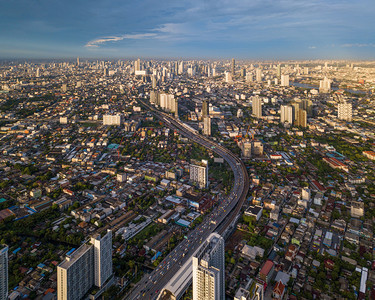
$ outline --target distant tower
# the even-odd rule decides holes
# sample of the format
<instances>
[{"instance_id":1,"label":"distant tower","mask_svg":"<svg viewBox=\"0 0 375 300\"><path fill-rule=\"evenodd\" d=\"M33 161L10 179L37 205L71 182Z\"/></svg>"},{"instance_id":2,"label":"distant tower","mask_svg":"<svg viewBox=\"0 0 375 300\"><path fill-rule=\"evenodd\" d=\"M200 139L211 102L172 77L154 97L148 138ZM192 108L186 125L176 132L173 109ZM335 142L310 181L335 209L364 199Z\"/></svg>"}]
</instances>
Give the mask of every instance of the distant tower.
<instances>
[{"instance_id":1,"label":"distant tower","mask_svg":"<svg viewBox=\"0 0 375 300\"><path fill-rule=\"evenodd\" d=\"M78 56L77 58L77 65L78 67L80 65L80 61Z\"/></svg>"},{"instance_id":2,"label":"distant tower","mask_svg":"<svg viewBox=\"0 0 375 300\"><path fill-rule=\"evenodd\" d=\"M289 75L281 75L281 86L289 86Z\"/></svg>"},{"instance_id":3,"label":"distant tower","mask_svg":"<svg viewBox=\"0 0 375 300\"><path fill-rule=\"evenodd\" d=\"M339 103L338 106L338 118L341 120L343 120L351 122L352 120L352 104L344 102L345 103Z\"/></svg>"},{"instance_id":4,"label":"distant tower","mask_svg":"<svg viewBox=\"0 0 375 300\"><path fill-rule=\"evenodd\" d=\"M225 82L228 83L232 83L233 82L232 78L232 74L230 72L226 72L225 75Z\"/></svg>"},{"instance_id":5,"label":"distant tower","mask_svg":"<svg viewBox=\"0 0 375 300\"><path fill-rule=\"evenodd\" d=\"M231 65L231 73L234 78L235 75L235 60L236 59L232 58Z\"/></svg>"},{"instance_id":6,"label":"distant tower","mask_svg":"<svg viewBox=\"0 0 375 300\"><path fill-rule=\"evenodd\" d=\"M280 117L280 121L283 125L286 122L290 124L291 126L293 123L293 107L288 105L282 105L281 108Z\"/></svg>"},{"instance_id":7,"label":"distant tower","mask_svg":"<svg viewBox=\"0 0 375 300\"><path fill-rule=\"evenodd\" d=\"M225 300L225 264L224 241L223 237L216 233L212 233L192 258L193 268L193 300Z\"/></svg>"},{"instance_id":8,"label":"distant tower","mask_svg":"<svg viewBox=\"0 0 375 300\"><path fill-rule=\"evenodd\" d=\"M256 71L256 80L257 82L261 82L262 80L262 70L259 68L257 68Z\"/></svg>"},{"instance_id":9,"label":"distant tower","mask_svg":"<svg viewBox=\"0 0 375 300\"><path fill-rule=\"evenodd\" d=\"M8 295L8 247L0 244L0 299L7 299Z\"/></svg>"},{"instance_id":10,"label":"distant tower","mask_svg":"<svg viewBox=\"0 0 375 300\"><path fill-rule=\"evenodd\" d=\"M141 69L141 65L139 57L134 63L134 72L142 70Z\"/></svg>"},{"instance_id":11,"label":"distant tower","mask_svg":"<svg viewBox=\"0 0 375 300\"><path fill-rule=\"evenodd\" d=\"M41 77L40 76L40 68L37 68L36 75L37 78Z\"/></svg>"},{"instance_id":12,"label":"distant tower","mask_svg":"<svg viewBox=\"0 0 375 300\"><path fill-rule=\"evenodd\" d=\"M178 100L176 97L175 101L175 105L174 109L175 117L177 120L179 118L178 111Z\"/></svg>"},{"instance_id":13,"label":"distant tower","mask_svg":"<svg viewBox=\"0 0 375 300\"><path fill-rule=\"evenodd\" d=\"M204 135L210 136L211 134L211 118L209 116L205 116L207 117L204 117L203 122L204 120L204 127L203 131Z\"/></svg>"},{"instance_id":14,"label":"distant tower","mask_svg":"<svg viewBox=\"0 0 375 300\"><path fill-rule=\"evenodd\" d=\"M246 69L244 68L242 69L241 70L241 77L244 78L246 77Z\"/></svg>"},{"instance_id":15,"label":"distant tower","mask_svg":"<svg viewBox=\"0 0 375 300\"><path fill-rule=\"evenodd\" d=\"M324 93L329 93L331 90L331 81L326 77L324 77L324 79L320 81L320 83L319 92Z\"/></svg>"},{"instance_id":16,"label":"distant tower","mask_svg":"<svg viewBox=\"0 0 375 300\"><path fill-rule=\"evenodd\" d=\"M202 118L204 118L208 116L209 114L209 102L207 100L203 100L202 107Z\"/></svg>"},{"instance_id":17,"label":"distant tower","mask_svg":"<svg viewBox=\"0 0 375 300\"><path fill-rule=\"evenodd\" d=\"M262 116L262 101L260 97L256 96L252 98L252 114L257 118L261 118Z\"/></svg>"},{"instance_id":18,"label":"distant tower","mask_svg":"<svg viewBox=\"0 0 375 300\"><path fill-rule=\"evenodd\" d=\"M307 125L307 112L305 110L301 109L299 109L296 116L295 125L297 126L306 127Z\"/></svg>"},{"instance_id":19,"label":"distant tower","mask_svg":"<svg viewBox=\"0 0 375 300\"><path fill-rule=\"evenodd\" d=\"M281 78L281 66L279 63L277 66L277 78L281 79L279 78Z\"/></svg>"}]
</instances>

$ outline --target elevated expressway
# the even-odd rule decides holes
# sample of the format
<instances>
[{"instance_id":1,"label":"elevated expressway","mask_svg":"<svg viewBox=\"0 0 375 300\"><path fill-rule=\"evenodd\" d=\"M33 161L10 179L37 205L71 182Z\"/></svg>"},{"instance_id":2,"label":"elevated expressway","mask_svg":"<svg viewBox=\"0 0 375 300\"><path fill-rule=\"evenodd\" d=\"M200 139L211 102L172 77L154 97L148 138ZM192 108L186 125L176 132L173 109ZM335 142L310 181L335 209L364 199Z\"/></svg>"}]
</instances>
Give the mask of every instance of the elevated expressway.
<instances>
[{"instance_id":1,"label":"elevated expressway","mask_svg":"<svg viewBox=\"0 0 375 300\"><path fill-rule=\"evenodd\" d=\"M179 130L180 134L201 145L209 149L225 159L231 168L234 174L234 185L229 195L221 200L212 212L204 218L203 222L188 234L186 239L179 243L172 252L170 252L154 271L150 274L144 276L124 299L179 299L191 283L191 257L205 239L213 232L219 232L225 239L235 226L240 215L240 211L246 198L249 187L248 173L242 161L230 151L224 147L199 134L193 129L182 122L165 113L159 111L143 101L140 101L144 106L170 128Z\"/></svg>"}]
</instances>

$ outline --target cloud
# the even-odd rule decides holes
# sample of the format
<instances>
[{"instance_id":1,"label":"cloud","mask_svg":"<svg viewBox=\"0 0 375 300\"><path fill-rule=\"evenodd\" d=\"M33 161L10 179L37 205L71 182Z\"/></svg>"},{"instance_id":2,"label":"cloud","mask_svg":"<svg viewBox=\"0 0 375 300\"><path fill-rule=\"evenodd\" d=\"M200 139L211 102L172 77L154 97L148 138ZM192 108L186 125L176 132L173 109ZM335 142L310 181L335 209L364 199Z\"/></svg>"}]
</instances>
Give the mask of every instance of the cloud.
<instances>
[{"instance_id":1,"label":"cloud","mask_svg":"<svg viewBox=\"0 0 375 300\"><path fill-rule=\"evenodd\" d=\"M309 46L308 49L316 49L318 47L314 46Z\"/></svg>"},{"instance_id":2,"label":"cloud","mask_svg":"<svg viewBox=\"0 0 375 300\"><path fill-rule=\"evenodd\" d=\"M118 36L111 36L95 39L91 41L88 42L85 46L85 47L92 48L96 48L105 43L111 42L115 42L120 41L126 39L143 39L152 38L156 37L157 33L145 33L141 34L126 34Z\"/></svg>"},{"instance_id":3,"label":"cloud","mask_svg":"<svg viewBox=\"0 0 375 300\"><path fill-rule=\"evenodd\" d=\"M344 44L340 46L342 47L347 48L358 47L356 48L371 47L375 47L375 44L359 43L355 43L353 44Z\"/></svg>"}]
</instances>

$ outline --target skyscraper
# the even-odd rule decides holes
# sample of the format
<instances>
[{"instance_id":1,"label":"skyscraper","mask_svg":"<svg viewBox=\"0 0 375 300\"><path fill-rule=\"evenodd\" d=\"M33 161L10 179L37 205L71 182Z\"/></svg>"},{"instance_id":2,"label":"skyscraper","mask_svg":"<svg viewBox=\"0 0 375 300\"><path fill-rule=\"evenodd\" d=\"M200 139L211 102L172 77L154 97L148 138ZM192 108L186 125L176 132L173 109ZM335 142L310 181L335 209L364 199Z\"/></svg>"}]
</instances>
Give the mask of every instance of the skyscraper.
<instances>
[{"instance_id":1,"label":"skyscraper","mask_svg":"<svg viewBox=\"0 0 375 300\"><path fill-rule=\"evenodd\" d=\"M0 244L0 299L7 299L8 293L8 247Z\"/></svg>"},{"instance_id":2,"label":"skyscraper","mask_svg":"<svg viewBox=\"0 0 375 300\"><path fill-rule=\"evenodd\" d=\"M281 74L281 86L289 86L289 75L287 75L283 74L282 76Z\"/></svg>"},{"instance_id":3,"label":"skyscraper","mask_svg":"<svg viewBox=\"0 0 375 300\"><path fill-rule=\"evenodd\" d=\"M80 61L78 56L77 58L77 65L78 67L80 65Z\"/></svg>"},{"instance_id":4,"label":"skyscraper","mask_svg":"<svg viewBox=\"0 0 375 300\"><path fill-rule=\"evenodd\" d=\"M257 118L261 118L262 116L262 101L260 97L258 96L254 96L256 97L252 97L252 114Z\"/></svg>"},{"instance_id":5,"label":"skyscraper","mask_svg":"<svg viewBox=\"0 0 375 300\"><path fill-rule=\"evenodd\" d=\"M234 78L235 75L235 60L236 59L232 58L231 65L231 73Z\"/></svg>"},{"instance_id":6,"label":"skyscraper","mask_svg":"<svg viewBox=\"0 0 375 300\"><path fill-rule=\"evenodd\" d=\"M306 127L307 125L307 112L305 110L301 109L299 109L296 116L295 125L297 126Z\"/></svg>"},{"instance_id":7,"label":"skyscraper","mask_svg":"<svg viewBox=\"0 0 375 300\"><path fill-rule=\"evenodd\" d=\"M78 249L68 253L64 261L57 267L57 294L58 300L80 300L91 288L94 285L101 288L106 281L112 276L112 231L108 230L104 236L98 235L93 236L90 241L83 244Z\"/></svg>"},{"instance_id":8,"label":"skyscraper","mask_svg":"<svg viewBox=\"0 0 375 300\"><path fill-rule=\"evenodd\" d=\"M142 70L141 69L141 65L139 57L134 63L134 72Z\"/></svg>"},{"instance_id":9,"label":"skyscraper","mask_svg":"<svg viewBox=\"0 0 375 300\"><path fill-rule=\"evenodd\" d=\"M341 120L343 120L351 122L352 120L352 104L345 102L338 104L338 118Z\"/></svg>"},{"instance_id":10,"label":"skyscraper","mask_svg":"<svg viewBox=\"0 0 375 300\"><path fill-rule=\"evenodd\" d=\"M225 300L225 265L224 244L224 240L218 233L212 233L207 239L197 253L192 257L193 267L193 300Z\"/></svg>"},{"instance_id":11,"label":"skyscraper","mask_svg":"<svg viewBox=\"0 0 375 300\"><path fill-rule=\"evenodd\" d=\"M277 78L281 79L279 78L281 78L281 66L279 63L277 66Z\"/></svg>"},{"instance_id":12,"label":"skyscraper","mask_svg":"<svg viewBox=\"0 0 375 300\"><path fill-rule=\"evenodd\" d=\"M286 122L290 124L291 126L293 123L293 107L288 105L281 105L280 117L280 121L283 125Z\"/></svg>"},{"instance_id":13,"label":"skyscraper","mask_svg":"<svg viewBox=\"0 0 375 300\"><path fill-rule=\"evenodd\" d=\"M204 118L208 116L209 114L209 104L208 100L203 100L202 105L202 118Z\"/></svg>"},{"instance_id":14,"label":"skyscraper","mask_svg":"<svg viewBox=\"0 0 375 300\"><path fill-rule=\"evenodd\" d=\"M259 68L257 68L256 71L256 80L257 82L261 82L262 80L262 70Z\"/></svg>"},{"instance_id":15,"label":"skyscraper","mask_svg":"<svg viewBox=\"0 0 375 300\"><path fill-rule=\"evenodd\" d=\"M203 131L204 135L210 136L211 134L211 118L209 116L205 116L207 117L204 117L203 122L204 120L204 127Z\"/></svg>"},{"instance_id":16,"label":"skyscraper","mask_svg":"<svg viewBox=\"0 0 375 300\"><path fill-rule=\"evenodd\" d=\"M112 274L112 232L109 230L106 234L102 236L99 233L90 238L90 242L93 246L94 250L94 284L99 287L103 285Z\"/></svg>"},{"instance_id":17,"label":"skyscraper","mask_svg":"<svg viewBox=\"0 0 375 300\"><path fill-rule=\"evenodd\" d=\"M190 181L198 185L199 188L203 189L208 187L208 162L207 160L203 160L200 162L196 160L192 160L191 164L190 165Z\"/></svg>"},{"instance_id":18,"label":"skyscraper","mask_svg":"<svg viewBox=\"0 0 375 300\"><path fill-rule=\"evenodd\" d=\"M320 81L320 83L319 92L324 93L329 93L331 90L331 81L326 77L324 77L324 79Z\"/></svg>"},{"instance_id":19,"label":"skyscraper","mask_svg":"<svg viewBox=\"0 0 375 300\"><path fill-rule=\"evenodd\" d=\"M37 68L36 75L36 77L40 77L40 68Z\"/></svg>"}]
</instances>

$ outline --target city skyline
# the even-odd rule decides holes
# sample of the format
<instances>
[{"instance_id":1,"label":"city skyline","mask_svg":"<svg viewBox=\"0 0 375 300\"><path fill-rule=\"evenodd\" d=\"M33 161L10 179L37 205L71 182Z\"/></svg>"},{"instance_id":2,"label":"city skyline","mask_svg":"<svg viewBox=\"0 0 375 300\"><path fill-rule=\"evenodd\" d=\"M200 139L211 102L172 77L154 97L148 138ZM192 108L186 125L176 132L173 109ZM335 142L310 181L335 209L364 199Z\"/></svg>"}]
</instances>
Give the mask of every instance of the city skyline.
<instances>
[{"instance_id":1,"label":"city skyline","mask_svg":"<svg viewBox=\"0 0 375 300\"><path fill-rule=\"evenodd\" d=\"M155 4L149 0L138 3L110 1L111 3L99 1L60 4L41 1L37 3L24 2L15 4L10 2L4 4L0 13L3 30L0 34L0 58L70 58L78 56L88 58L151 57L217 58L256 59L374 59L375 40L372 29L375 22L372 17L375 10L375 4L369 0L364 0L354 3L347 1L283 1L276 3L269 1L236 1L235 3L226 1L192 1L183 3L170 1Z\"/></svg>"}]
</instances>

